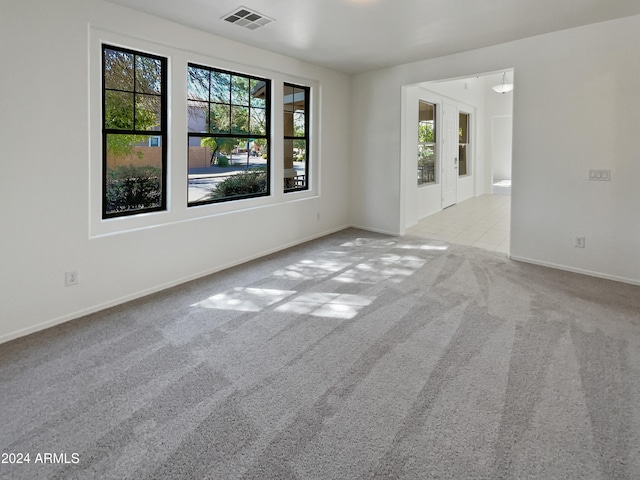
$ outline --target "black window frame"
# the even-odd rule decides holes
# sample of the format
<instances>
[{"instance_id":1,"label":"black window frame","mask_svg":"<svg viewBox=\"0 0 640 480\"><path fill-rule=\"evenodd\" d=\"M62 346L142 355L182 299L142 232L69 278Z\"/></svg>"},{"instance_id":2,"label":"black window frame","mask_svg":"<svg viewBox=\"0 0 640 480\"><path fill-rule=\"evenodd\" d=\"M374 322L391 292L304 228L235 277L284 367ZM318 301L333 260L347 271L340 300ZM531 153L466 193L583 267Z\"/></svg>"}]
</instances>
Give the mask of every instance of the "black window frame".
<instances>
[{"instance_id":1,"label":"black window frame","mask_svg":"<svg viewBox=\"0 0 640 480\"><path fill-rule=\"evenodd\" d=\"M289 193L299 191L304 191L309 189L309 184L310 172L309 168L310 164L310 103L311 87L287 82L283 82L284 90L288 87L299 89L304 91L304 113L305 117L304 128L304 136L288 135L285 134L283 138L285 142L289 140L293 141L298 140L305 140L305 173L302 185L298 186L299 179L298 181L296 176L292 187L288 187L285 179L284 193ZM283 118L285 113L284 106L284 97L283 100Z\"/></svg>"},{"instance_id":2,"label":"black window frame","mask_svg":"<svg viewBox=\"0 0 640 480\"><path fill-rule=\"evenodd\" d=\"M168 106L168 58L162 56L123 47L107 44L102 44L101 53L101 84L102 102L101 107L102 129L102 219L130 216L153 212L166 211L167 207L167 170ZM161 187L160 204L154 207L142 208L113 212L107 212L108 201L107 196L108 162L107 135L118 135L139 135L155 137L160 137L161 159ZM135 97L137 93L144 94L137 91L136 72L136 57L145 57L159 61L161 66L160 84L161 92L158 96L160 100L160 130L139 130L135 129L136 116L135 112L136 104ZM133 91L107 88L105 83L106 69L106 63L105 58L107 50L110 50L133 55ZM106 127L106 103L107 91L117 91L133 94L133 129L118 129ZM147 91L146 95L150 95Z\"/></svg>"},{"instance_id":3,"label":"black window frame","mask_svg":"<svg viewBox=\"0 0 640 480\"><path fill-rule=\"evenodd\" d=\"M217 101L212 101L211 92L211 78L209 84L208 100L199 99L196 101L208 104L206 118L207 132L191 132L187 125L187 149L189 149L191 137L217 138L215 137L232 138L261 139L265 139L267 143L266 157L266 188L264 192L251 193L219 198L193 201L187 200L187 206L190 207L241 200L251 198L271 196L271 152L272 148L271 133L271 79L200 64L189 62L187 66L187 77L189 73L189 68L207 70L210 74L214 72L225 75L230 75L229 90L229 104ZM251 105L251 94L247 105L233 104L233 82L232 77L242 77L259 82L264 82L265 94L265 134L261 135L249 132L245 133L232 132L230 128L230 133L210 132L211 125L210 118L212 104L229 105L230 121L234 106L248 109L249 118L251 118L251 108L260 108ZM192 100L189 96L189 88L187 83L187 103ZM187 162L189 162L189 151L187 151Z\"/></svg>"}]
</instances>

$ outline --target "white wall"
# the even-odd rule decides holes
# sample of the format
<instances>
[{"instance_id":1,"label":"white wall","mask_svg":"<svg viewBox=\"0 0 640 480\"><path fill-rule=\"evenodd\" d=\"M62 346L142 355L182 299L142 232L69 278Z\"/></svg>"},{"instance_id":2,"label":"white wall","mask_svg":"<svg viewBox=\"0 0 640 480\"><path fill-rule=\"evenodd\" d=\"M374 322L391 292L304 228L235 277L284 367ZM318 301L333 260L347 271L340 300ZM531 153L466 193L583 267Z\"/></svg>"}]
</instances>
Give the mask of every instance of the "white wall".
<instances>
[{"instance_id":1,"label":"white wall","mask_svg":"<svg viewBox=\"0 0 640 480\"><path fill-rule=\"evenodd\" d=\"M512 150L512 139L513 131L512 124L513 122L512 115L496 116L491 117L491 150L492 182L503 180L511 180Z\"/></svg>"},{"instance_id":2,"label":"white wall","mask_svg":"<svg viewBox=\"0 0 640 480\"><path fill-rule=\"evenodd\" d=\"M0 342L143 294L148 293L341 228L349 224L348 212L350 117L348 76L190 29L98 0L68 0L64 2L17 1L3 2L0 8L0 92L0 160L3 168L0 177L0 287ZM312 192L286 196L282 194L277 159L282 142L274 137L275 184L273 197L243 201L246 209L234 212L229 204L186 209L186 72L186 63L190 58L272 78L277 89L283 78L307 80L317 87L316 157L319 167ZM95 105L100 86L95 83L96 47L103 38L168 56L172 65L169 170L170 207L167 212L106 222L96 217L100 200L93 183L96 169L100 169L99 118ZM81 284L65 288L64 271L78 270ZM274 116L279 119L275 102Z\"/></svg>"},{"instance_id":3,"label":"white wall","mask_svg":"<svg viewBox=\"0 0 640 480\"><path fill-rule=\"evenodd\" d=\"M484 96L485 94L483 77L474 76L468 78L442 81L428 82L422 84L423 88L436 92L453 100L475 106L479 106L484 104Z\"/></svg>"},{"instance_id":4,"label":"white wall","mask_svg":"<svg viewBox=\"0 0 640 480\"><path fill-rule=\"evenodd\" d=\"M400 162L401 86L432 80L464 77L480 72L493 72L513 67L517 78L513 95L513 136L511 256L515 258L640 284L640 188L640 136L636 133L640 120L640 88L635 80L640 76L640 15L439 58L356 75L352 80L354 101L353 148L353 172L362 172L361 180L352 184L351 201L353 223L376 230L401 233L407 207L400 180L405 168ZM612 169L612 182L588 182L588 168ZM586 249L573 248L573 240L576 235L586 236Z\"/></svg>"}]
</instances>

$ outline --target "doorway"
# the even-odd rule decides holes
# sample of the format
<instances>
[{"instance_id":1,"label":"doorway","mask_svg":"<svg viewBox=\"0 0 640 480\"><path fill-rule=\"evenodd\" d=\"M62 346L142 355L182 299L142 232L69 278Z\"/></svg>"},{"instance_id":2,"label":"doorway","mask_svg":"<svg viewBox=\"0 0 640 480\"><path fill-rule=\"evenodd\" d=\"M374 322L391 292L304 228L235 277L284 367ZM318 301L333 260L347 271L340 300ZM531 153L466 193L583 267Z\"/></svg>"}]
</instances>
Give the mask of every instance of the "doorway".
<instances>
[{"instance_id":1,"label":"doorway","mask_svg":"<svg viewBox=\"0 0 640 480\"><path fill-rule=\"evenodd\" d=\"M433 81L404 86L402 90L402 137L401 146L403 190L401 210L404 230L415 225L424 218L478 196L492 194L494 173L498 176L510 177L510 168L493 167L498 157L510 158L511 147L512 93L498 94L491 88L501 81L503 71L451 80ZM433 113L433 127L435 140L432 145L422 145L419 135L420 105L427 103ZM431 163L433 170L425 170L425 148L432 157ZM508 139L508 142L500 143L500 139ZM419 175L428 171L429 175ZM513 69L508 73L513 76Z\"/></svg>"}]
</instances>

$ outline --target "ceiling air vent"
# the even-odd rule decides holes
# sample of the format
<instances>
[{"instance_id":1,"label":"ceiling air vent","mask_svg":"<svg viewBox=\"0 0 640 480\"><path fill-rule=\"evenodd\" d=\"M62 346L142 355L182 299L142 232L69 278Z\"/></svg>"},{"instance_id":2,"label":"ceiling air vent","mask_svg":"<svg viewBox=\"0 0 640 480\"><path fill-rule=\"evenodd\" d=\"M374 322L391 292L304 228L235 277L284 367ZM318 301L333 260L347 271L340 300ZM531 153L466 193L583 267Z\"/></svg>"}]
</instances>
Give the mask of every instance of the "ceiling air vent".
<instances>
[{"instance_id":1,"label":"ceiling air vent","mask_svg":"<svg viewBox=\"0 0 640 480\"><path fill-rule=\"evenodd\" d=\"M226 21L251 30L254 30L263 26L273 21L273 19L244 7L240 7L233 12L222 17Z\"/></svg>"}]
</instances>

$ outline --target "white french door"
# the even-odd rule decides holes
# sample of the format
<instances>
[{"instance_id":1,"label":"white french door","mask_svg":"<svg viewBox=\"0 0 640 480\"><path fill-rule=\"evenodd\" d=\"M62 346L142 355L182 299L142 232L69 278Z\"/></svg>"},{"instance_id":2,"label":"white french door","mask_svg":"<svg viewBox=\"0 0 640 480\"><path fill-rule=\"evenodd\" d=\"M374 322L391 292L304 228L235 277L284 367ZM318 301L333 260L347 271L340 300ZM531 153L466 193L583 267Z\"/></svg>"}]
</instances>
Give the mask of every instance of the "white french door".
<instances>
[{"instance_id":1,"label":"white french door","mask_svg":"<svg viewBox=\"0 0 640 480\"><path fill-rule=\"evenodd\" d=\"M458 162L458 136L459 112L457 107L443 102L443 121L441 153L441 174L442 196L442 209L455 204L457 200Z\"/></svg>"}]
</instances>

